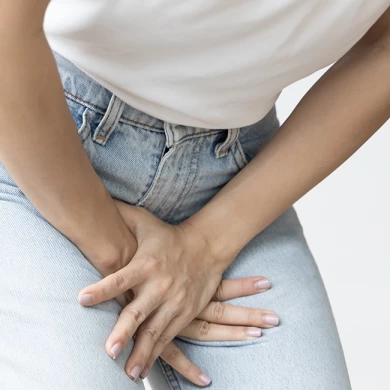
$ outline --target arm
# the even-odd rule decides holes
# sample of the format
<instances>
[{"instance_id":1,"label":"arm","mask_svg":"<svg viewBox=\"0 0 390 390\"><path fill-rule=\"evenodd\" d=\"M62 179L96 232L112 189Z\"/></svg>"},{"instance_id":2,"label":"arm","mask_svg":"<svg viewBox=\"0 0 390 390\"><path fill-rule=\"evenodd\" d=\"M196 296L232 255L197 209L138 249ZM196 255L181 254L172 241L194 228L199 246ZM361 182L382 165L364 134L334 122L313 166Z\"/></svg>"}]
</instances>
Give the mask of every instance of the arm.
<instances>
[{"instance_id":1,"label":"arm","mask_svg":"<svg viewBox=\"0 0 390 390\"><path fill-rule=\"evenodd\" d=\"M233 257L257 234L265 228L290 206L337 168L368 140L386 121L390 115L390 7L360 41L325 73L301 100L293 112L262 151L239 173L207 204L195 214L185 221L202 232L207 232L211 245L220 260L223 269L227 268Z\"/></svg>"},{"instance_id":2,"label":"arm","mask_svg":"<svg viewBox=\"0 0 390 390\"><path fill-rule=\"evenodd\" d=\"M75 124L67 105L55 60L43 31L43 19L49 0L26 1L22 0L0 0L0 160L20 188L43 216L55 227L76 245L99 271L105 275L111 272L110 267L116 270L122 268L135 251L137 244L116 207L112 198L93 168L74 128Z\"/></svg>"}]
</instances>

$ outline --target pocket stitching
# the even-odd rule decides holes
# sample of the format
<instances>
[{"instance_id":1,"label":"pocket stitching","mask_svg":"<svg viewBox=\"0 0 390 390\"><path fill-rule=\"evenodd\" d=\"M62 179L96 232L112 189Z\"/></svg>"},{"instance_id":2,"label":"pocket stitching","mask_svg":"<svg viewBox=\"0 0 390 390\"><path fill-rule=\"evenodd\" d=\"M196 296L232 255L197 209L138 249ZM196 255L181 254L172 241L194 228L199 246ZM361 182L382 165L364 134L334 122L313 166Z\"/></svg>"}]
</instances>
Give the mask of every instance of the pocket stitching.
<instances>
[{"instance_id":1,"label":"pocket stitching","mask_svg":"<svg viewBox=\"0 0 390 390\"><path fill-rule=\"evenodd\" d=\"M246 157L241 144L239 137L237 137L237 138L233 145L235 145L236 150L238 150L238 156L237 153L233 153L233 156L237 166L241 170L249 163ZM239 158L236 157L238 157L239 156Z\"/></svg>"},{"instance_id":2,"label":"pocket stitching","mask_svg":"<svg viewBox=\"0 0 390 390\"><path fill-rule=\"evenodd\" d=\"M242 147L241 140L240 142L239 136L236 141L237 141L237 146L243 160L246 166L249 162L246 157Z\"/></svg>"},{"instance_id":3,"label":"pocket stitching","mask_svg":"<svg viewBox=\"0 0 390 390\"><path fill-rule=\"evenodd\" d=\"M223 348L224 347L242 347L246 346L257 345L266 342L265 338L264 340L265 334L258 338L243 340L235 340L213 341L203 341L194 339L179 335L174 338L183 342L200 346Z\"/></svg>"}]
</instances>

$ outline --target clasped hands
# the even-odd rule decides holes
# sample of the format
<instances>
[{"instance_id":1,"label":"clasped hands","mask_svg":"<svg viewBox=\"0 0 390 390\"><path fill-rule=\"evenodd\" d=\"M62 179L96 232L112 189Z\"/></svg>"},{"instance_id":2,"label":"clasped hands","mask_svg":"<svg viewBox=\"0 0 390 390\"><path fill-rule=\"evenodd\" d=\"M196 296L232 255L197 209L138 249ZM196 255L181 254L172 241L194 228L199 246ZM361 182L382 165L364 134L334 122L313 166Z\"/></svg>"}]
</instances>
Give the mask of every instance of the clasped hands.
<instances>
[{"instance_id":1,"label":"clasped hands","mask_svg":"<svg viewBox=\"0 0 390 390\"><path fill-rule=\"evenodd\" d=\"M222 280L222 275L226 267L217 256L206 236L185 221L176 225L165 223L146 209L114 199L115 204L138 244L136 253L123 268L84 288L79 292L78 299L83 306L91 306L125 294L131 293L132 299L128 299L105 345L106 352L114 359L134 336L135 343L125 368L127 374L133 381L140 377L145 377L159 355L191 381L200 386L208 385L210 378L184 356L172 341L177 335L208 341L221 340L245 340L261 336L261 327L271 327L278 323L276 314L268 310L245 308L219 302L221 301L265 291L269 288L269 282L262 276L230 280ZM267 318L274 318L274 324L265 322Z\"/></svg>"}]
</instances>

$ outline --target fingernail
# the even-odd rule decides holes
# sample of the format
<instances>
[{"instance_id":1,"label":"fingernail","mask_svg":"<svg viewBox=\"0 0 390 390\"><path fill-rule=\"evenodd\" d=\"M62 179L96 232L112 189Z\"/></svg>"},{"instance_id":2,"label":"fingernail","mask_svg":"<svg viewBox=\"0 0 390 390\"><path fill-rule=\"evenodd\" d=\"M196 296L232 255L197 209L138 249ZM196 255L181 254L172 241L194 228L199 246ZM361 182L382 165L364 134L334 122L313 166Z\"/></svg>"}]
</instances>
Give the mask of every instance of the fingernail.
<instances>
[{"instance_id":1,"label":"fingernail","mask_svg":"<svg viewBox=\"0 0 390 390\"><path fill-rule=\"evenodd\" d=\"M89 304L93 302L93 295L91 294L83 294L85 295L81 295L81 297L79 298L79 302L82 306L83 305Z\"/></svg>"},{"instance_id":2,"label":"fingernail","mask_svg":"<svg viewBox=\"0 0 390 390\"><path fill-rule=\"evenodd\" d=\"M261 280L260 280L256 282L255 281L255 286L257 289L261 289L268 288L270 287L270 283L268 279L263 279Z\"/></svg>"},{"instance_id":3,"label":"fingernail","mask_svg":"<svg viewBox=\"0 0 390 390\"><path fill-rule=\"evenodd\" d=\"M247 335L253 337L260 337L261 335L261 329L259 328L251 327L247 329L246 332Z\"/></svg>"},{"instance_id":4,"label":"fingernail","mask_svg":"<svg viewBox=\"0 0 390 390\"><path fill-rule=\"evenodd\" d=\"M202 380L200 381L206 385L208 385L211 381L211 379L205 374L203 373L199 375L199 379Z\"/></svg>"},{"instance_id":5,"label":"fingernail","mask_svg":"<svg viewBox=\"0 0 390 390\"><path fill-rule=\"evenodd\" d=\"M121 351L122 346L120 342L116 343L111 349L111 352L113 356L113 359L115 359Z\"/></svg>"},{"instance_id":6,"label":"fingernail","mask_svg":"<svg viewBox=\"0 0 390 390\"><path fill-rule=\"evenodd\" d=\"M142 369L142 367L138 365L137 365L133 367L129 374L130 378L134 381L138 378Z\"/></svg>"},{"instance_id":7,"label":"fingernail","mask_svg":"<svg viewBox=\"0 0 390 390\"><path fill-rule=\"evenodd\" d=\"M268 314L264 316L263 319L267 324L274 325L278 325L279 323L279 319L276 315L272 314Z\"/></svg>"},{"instance_id":8,"label":"fingernail","mask_svg":"<svg viewBox=\"0 0 390 390\"><path fill-rule=\"evenodd\" d=\"M149 371L149 367L146 366L140 375L140 376L143 380L147 375Z\"/></svg>"}]
</instances>

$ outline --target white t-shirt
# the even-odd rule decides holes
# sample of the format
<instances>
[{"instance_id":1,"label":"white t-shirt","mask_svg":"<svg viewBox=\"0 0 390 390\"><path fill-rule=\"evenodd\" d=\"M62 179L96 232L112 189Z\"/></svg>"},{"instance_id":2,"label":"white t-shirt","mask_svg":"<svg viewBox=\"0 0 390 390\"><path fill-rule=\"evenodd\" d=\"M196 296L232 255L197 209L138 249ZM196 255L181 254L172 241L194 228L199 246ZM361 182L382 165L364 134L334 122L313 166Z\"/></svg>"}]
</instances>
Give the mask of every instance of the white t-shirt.
<instances>
[{"instance_id":1,"label":"white t-shirt","mask_svg":"<svg viewBox=\"0 0 390 390\"><path fill-rule=\"evenodd\" d=\"M250 125L264 117L286 86L336 61L356 43L390 5L390 0L139 0L52 0L45 15L44 28L50 46L71 61L87 74L132 106L160 119L178 124L209 128L229 128Z\"/></svg>"}]
</instances>

